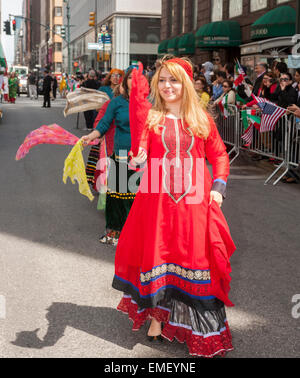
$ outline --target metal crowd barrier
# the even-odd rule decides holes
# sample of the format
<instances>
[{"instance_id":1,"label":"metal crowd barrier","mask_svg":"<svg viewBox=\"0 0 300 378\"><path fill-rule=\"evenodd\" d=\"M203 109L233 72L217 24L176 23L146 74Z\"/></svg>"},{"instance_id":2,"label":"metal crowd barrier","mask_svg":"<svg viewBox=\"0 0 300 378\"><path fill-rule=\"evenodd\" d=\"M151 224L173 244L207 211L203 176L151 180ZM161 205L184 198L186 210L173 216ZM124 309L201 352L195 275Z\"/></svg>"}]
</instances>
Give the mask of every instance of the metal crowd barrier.
<instances>
[{"instance_id":1,"label":"metal crowd barrier","mask_svg":"<svg viewBox=\"0 0 300 378\"><path fill-rule=\"evenodd\" d=\"M228 145L232 146L231 150L228 152L229 158L235 153L234 157L230 159L230 164L232 164L234 160L238 157L240 153L239 142L239 138L237 124L239 123L240 115L238 108L234 105L228 105L228 110L229 114L228 117L224 117L224 115L218 107L216 108L217 118L216 116L217 122L218 130L223 141Z\"/></svg>"},{"instance_id":2,"label":"metal crowd barrier","mask_svg":"<svg viewBox=\"0 0 300 378\"><path fill-rule=\"evenodd\" d=\"M282 168L284 171L276 180L272 185L276 185L289 170L292 167L296 167L299 165L300 143L300 121L294 115L285 115L281 117L275 126L273 131L260 133L254 126L252 143L249 145L241 138L245 131L241 115L239 110L236 106L230 105L230 114L227 118L217 109L217 123L219 132L225 144L229 145L233 148L229 151L229 158L235 151L235 156L230 161L231 165L239 155L241 150L268 157L279 161L279 165L265 181L266 185ZM260 115L258 109L256 115Z\"/></svg>"},{"instance_id":3,"label":"metal crowd barrier","mask_svg":"<svg viewBox=\"0 0 300 378\"><path fill-rule=\"evenodd\" d=\"M300 119L297 118L293 116L289 124L289 133L288 138L289 142L288 147L289 145L288 158L288 165L296 167L299 165L300 157L299 152L300 154Z\"/></svg>"}]
</instances>

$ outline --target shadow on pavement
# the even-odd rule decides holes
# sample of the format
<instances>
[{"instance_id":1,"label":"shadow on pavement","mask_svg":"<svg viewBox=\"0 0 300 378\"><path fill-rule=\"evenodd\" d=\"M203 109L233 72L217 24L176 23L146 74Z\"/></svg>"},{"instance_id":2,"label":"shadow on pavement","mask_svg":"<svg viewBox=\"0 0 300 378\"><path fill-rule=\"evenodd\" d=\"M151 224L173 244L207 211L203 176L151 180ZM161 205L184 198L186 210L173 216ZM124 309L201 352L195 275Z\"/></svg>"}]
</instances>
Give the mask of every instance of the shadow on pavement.
<instances>
[{"instance_id":1,"label":"shadow on pavement","mask_svg":"<svg viewBox=\"0 0 300 378\"><path fill-rule=\"evenodd\" d=\"M147 341L146 336L147 322L138 333L131 330L132 326L132 322L128 320L128 316L114 309L105 307L100 307L80 306L70 303L53 303L48 309L46 317L48 321L48 329L46 334L42 340L37 335L39 328L32 331L23 331L16 334L16 340L10 342L14 345L25 348L40 349L47 347L52 347L64 336L64 332L67 326L74 328L127 349L132 350L136 344L143 344L159 350L167 352L171 354L178 354L178 352L184 357L188 357L188 351L185 345L174 342L173 345L166 341L161 344L154 344Z\"/></svg>"}]
</instances>

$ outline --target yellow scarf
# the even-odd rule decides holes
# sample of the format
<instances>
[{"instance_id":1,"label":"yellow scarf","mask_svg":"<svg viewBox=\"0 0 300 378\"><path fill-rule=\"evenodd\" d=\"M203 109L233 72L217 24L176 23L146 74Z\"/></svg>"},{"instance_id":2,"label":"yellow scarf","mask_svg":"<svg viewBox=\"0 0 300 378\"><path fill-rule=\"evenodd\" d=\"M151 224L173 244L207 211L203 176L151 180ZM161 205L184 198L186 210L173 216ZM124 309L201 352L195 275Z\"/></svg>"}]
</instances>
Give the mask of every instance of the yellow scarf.
<instances>
[{"instance_id":1,"label":"yellow scarf","mask_svg":"<svg viewBox=\"0 0 300 378\"><path fill-rule=\"evenodd\" d=\"M63 177L63 181L66 185L67 178L70 177L72 183L74 184L76 179L79 185L79 192L84 195L88 197L90 201L93 201L94 197L92 193L88 184L86 175L85 166L82 154L83 147L80 139L73 148L68 156L65 161L64 168Z\"/></svg>"}]
</instances>

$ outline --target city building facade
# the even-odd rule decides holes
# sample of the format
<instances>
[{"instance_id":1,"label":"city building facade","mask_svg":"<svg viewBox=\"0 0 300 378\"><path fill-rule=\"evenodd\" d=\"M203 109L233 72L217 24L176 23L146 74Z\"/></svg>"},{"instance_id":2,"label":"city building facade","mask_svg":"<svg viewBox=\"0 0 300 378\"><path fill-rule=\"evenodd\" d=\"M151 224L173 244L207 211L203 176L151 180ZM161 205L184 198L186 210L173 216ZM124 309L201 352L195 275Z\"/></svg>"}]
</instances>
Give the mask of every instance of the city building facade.
<instances>
[{"instance_id":1,"label":"city building facade","mask_svg":"<svg viewBox=\"0 0 300 378\"><path fill-rule=\"evenodd\" d=\"M62 41L61 32L63 24L63 0L50 0L50 9L49 13L50 21L50 34L49 32L50 37L48 41L48 58L49 62L48 64L53 72L58 73L62 73Z\"/></svg>"},{"instance_id":2,"label":"city building facade","mask_svg":"<svg viewBox=\"0 0 300 378\"><path fill-rule=\"evenodd\" d=\"M132 61L140 60L146 65L152 65L155 61L157 57L157 50L160 40L161 6L161 0L85 0L79 1L73 0L69 0L70 14L70 50L72 69L74 70L87 71L91 66L105 71L110 67L116 67L121 69L125 69L130 65ZM98 37L104 24L110 36L110 42L108 46L104 43L102 50L97 51L89 48L89 44L98 42ZM67 44L63 43L63 53L64 71L67 71L68 53ZM97 28L89 27L89 16L90 12L95 12ZM67 25L67 12L64 10L64 25Z\"/></svg>"},{"instance_id":3,"label":"city building facade","mask_svg":"<svg viewBox=\"0 0 300 378\"><path fill-rule=\"evenodd\" d=\"M23 44L22 59L20 56L20 60L31 69L35 67L39 62L39 50L41 34L41 30L39 25L41 18L41 0L24 0L23 5L23 16L33 21L25 20L22 22L21 33L18 37L24 38Z\"/></svg>"},{"instance_id":4,"label":"city building facade","mask_svg":"<svg viewBox=\"0 0 300 378\"><path fill-rule=\"evenodd\" d=\"M41 22L40 31L41 35L40 46L39 52L40 50L40 57L39 64L42 68L43 67L49 66L50 62L49 45L50 33L49 29L44 26L50 25L50 0L42 0L41 3L41 11L40 16Z\"/></svg>"},{"instance_id":5,"label":"city building facade","mask_svg":"<svg viewBox=\"0 0 300 378\"><path fill-rule=\"evenodd\" d=\"M248 67L251 73L257 61L263 61L270 64L274 59L286 61L293 45L292 38L296 30L296 1L282 0L162 0L161 37L161 42L158 49L159 56L170 53L181 56L187 55L197 64L207 61L213 61L218 58L223 62L232 61L236 58L241 59L242 64Z\"/></svg>"}]
</instances>

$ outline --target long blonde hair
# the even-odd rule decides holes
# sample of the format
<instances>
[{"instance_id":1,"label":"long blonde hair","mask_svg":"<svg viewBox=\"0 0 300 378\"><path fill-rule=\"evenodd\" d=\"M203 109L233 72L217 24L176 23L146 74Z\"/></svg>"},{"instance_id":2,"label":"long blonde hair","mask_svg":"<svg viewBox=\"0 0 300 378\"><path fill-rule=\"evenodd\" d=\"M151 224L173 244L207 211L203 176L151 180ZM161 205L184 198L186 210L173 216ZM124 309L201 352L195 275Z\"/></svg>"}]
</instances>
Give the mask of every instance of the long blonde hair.
<instances>
[{"instance_id":1,"label":"long blonde hair","mask_svg":"<svg viewBox=\"0 0 300 378\"><path fill-rule=\"evenodd\" d=\"M153 77L151 83L151 98L153 102L153 106L149 113L147 122L149 129L153 129L158 134L158 125L164 118L168 111L166 105L159 92L158 86L161 70L165 67L175 79L182 83L182 88L183 92L180 113L182 118L188 125L191 132L196 136L207 139L210 131L210 122L208 116L199 103L199 98L195 90L194 85L187 73L179 64L172 62L164 61ZM188 58L184 58L188 63L192 65Z\"/></svg>"}]
</instances>

